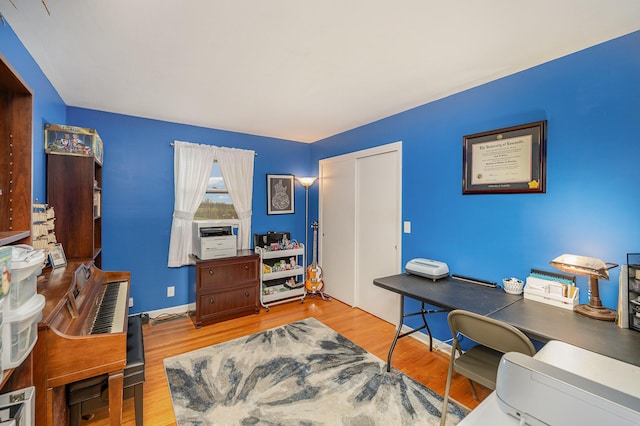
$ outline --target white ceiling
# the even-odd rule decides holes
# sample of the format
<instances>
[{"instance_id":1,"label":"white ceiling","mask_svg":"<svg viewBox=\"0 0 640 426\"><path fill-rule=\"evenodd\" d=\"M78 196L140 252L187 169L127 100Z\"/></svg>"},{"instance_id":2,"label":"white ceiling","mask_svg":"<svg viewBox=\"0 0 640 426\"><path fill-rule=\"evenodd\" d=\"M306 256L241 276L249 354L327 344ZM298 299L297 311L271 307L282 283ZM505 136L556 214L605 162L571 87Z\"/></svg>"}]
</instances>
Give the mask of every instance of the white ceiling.
<instances>
[{"instance_id":1,"label":"white ceiling","mask_svg":"<svg viewBox=\"0 0 640 426\"><path fill-rule=\"evenodd\" d=\"M0 0L0 11L67 105L304 142L313 142L640 29L640 0L394 0L82 0Z\"/></svg>"}]
</instances>

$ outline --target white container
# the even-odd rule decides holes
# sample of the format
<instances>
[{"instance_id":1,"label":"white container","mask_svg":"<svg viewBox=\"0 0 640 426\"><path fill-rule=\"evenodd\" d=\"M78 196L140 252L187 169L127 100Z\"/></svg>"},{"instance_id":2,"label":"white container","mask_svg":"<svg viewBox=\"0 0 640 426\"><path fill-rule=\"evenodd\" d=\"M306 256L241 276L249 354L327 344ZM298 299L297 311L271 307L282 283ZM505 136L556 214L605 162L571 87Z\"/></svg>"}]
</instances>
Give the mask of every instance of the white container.
<instances>
[{"instance_id":1,"label":"white container","mask_svg":"<svg viewBox=\"0 0 640 426\"><path fill-rule=\"evenodd\" d=\"M521 279L513 278L503 278L503 287L505 292L510 294L519 295L523 292L524 283Z\"/></svg>"},{"instance_id":2,"label":"white container","mask_svg":"<svg viewBox=\"0 0 640 426\"><path fill-rule=\"evenodd\" d=\"M2 364L4 369L10 369L19 366L26 358L33 348L37 339L37 326L42 317L42 310L45 304L45 297L37 293L26 303L16 310L8 311L5 312L4 319L2 326Z\"/></svg>"},{"instance_id":3,"label":"white container","mask_svg":"<svg viewBox=\"0 0 640 426\"><path fill-rule=\"evenodd\" d=\"M44 261L44 253L40 250L31 250L26 246L14 246L12 251L11 274L11 286L5 311L9 311L18 309L24 304L28 302L37 292L37 277L41 274Z\"/></svg>"},{"instance_id":4,"label":"white container","mask_svg":"<svg viewBox=\"0 0 640 426\"><path fill-rule=\"evenodd\" d=\"M17 426L27 426L35 424L35 387L28 387L0 395L0 411L4 416L1 425L6 426L16 425Z\"/></svg>"}]
</instances>

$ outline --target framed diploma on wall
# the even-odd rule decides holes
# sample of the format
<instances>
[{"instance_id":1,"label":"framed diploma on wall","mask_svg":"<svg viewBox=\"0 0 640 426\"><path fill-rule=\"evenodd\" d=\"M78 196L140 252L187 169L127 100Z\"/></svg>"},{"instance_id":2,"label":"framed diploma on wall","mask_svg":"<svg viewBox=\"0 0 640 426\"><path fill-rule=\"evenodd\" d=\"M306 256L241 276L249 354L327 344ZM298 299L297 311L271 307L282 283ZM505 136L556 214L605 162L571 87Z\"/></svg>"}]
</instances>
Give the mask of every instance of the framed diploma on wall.
<instances>
[{"instance_id":1,"label":"framed diploma on wall","mask_svg":"<svg viewBox=\"0 0 640 426\"><path fill-rule=\"evenodd\" d=\"M527 124L464 136L463 141L463 194L516 193L546 193L546 120Z\"/></svg>"}]
</instances>

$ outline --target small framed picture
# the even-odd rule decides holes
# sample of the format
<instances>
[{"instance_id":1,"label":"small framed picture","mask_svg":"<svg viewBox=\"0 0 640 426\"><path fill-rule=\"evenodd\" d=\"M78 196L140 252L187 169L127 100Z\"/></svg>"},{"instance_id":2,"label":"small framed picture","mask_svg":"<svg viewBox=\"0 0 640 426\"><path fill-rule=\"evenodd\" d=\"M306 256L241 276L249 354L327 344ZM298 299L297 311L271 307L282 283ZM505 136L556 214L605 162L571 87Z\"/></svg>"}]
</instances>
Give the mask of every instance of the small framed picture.
<instances>
[{"instance_id":1,"label":"small framed picture","mask_svg":"<svg viewBox=\"0 0 640 426\"><path fill-rule=\"evenodd\" d=\"M267 215L282 214L292 214L295 212L294 203L294 175L283 175L267 174Z\"/></svg>"},{"instance_id":2,"label":"small framed picture","mask_svg":"<svg viewBox=\"0 0 640 426\"><path fill-rule=\"evenodd\" d=\"M57 243L54 248L49 251L49 260L53 268L61 267L66 265L67 263L63 248L61 243Z\"/></svg>"}]
</instances>

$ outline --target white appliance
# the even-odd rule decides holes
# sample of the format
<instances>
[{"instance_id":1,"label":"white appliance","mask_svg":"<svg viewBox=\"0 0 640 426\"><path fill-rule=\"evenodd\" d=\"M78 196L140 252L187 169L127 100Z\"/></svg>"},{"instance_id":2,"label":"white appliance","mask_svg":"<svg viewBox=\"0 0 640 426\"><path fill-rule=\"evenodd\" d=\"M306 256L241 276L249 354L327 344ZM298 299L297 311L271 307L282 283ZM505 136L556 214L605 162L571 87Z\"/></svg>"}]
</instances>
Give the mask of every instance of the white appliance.
<instances>
[{"instance_id":1,"label":"white appliance","mask_svg":"<svg viewBox=\"0 0 640 426\"><path fill-rule=\"evenodd\" d=\"M194 221L192 227L192 238L193 236L192 248L193 254L202 260L214 259L235 256L237 253L237 236L233 234L232 226L222 226L211 222L201 221Z\"/></svg>"},{"instance_id":2,"label":"white appliance","mask_svg":"<svg viewBox=\"0 0 640 426\"><path fill-rule=\"evenodd\" d=\"M536 425L593 424L640 425L640 397L636 394L632 394L548 363L519 353L508 353L503 356L498 371L495 394L498 405L502 411L519 420L521 424ZM627 374L636 375L640 372L640 368L626 363ZM592 365L592 368L607 368L606 365Z\"/></svg>"},{"instance_id":3,"label":"white appliance","mask_svg":"<svg viewBox=\"0 0 640 426\"><path fill-rule=\"evenodd\" d=\"M441 278L447 277L449 274L449 269L446 263L434 260L421 258L416 258L409 261L405 266L405 271L410 274L416 275L428 278L434 281Z\"/></svg>"}]
</instances>

